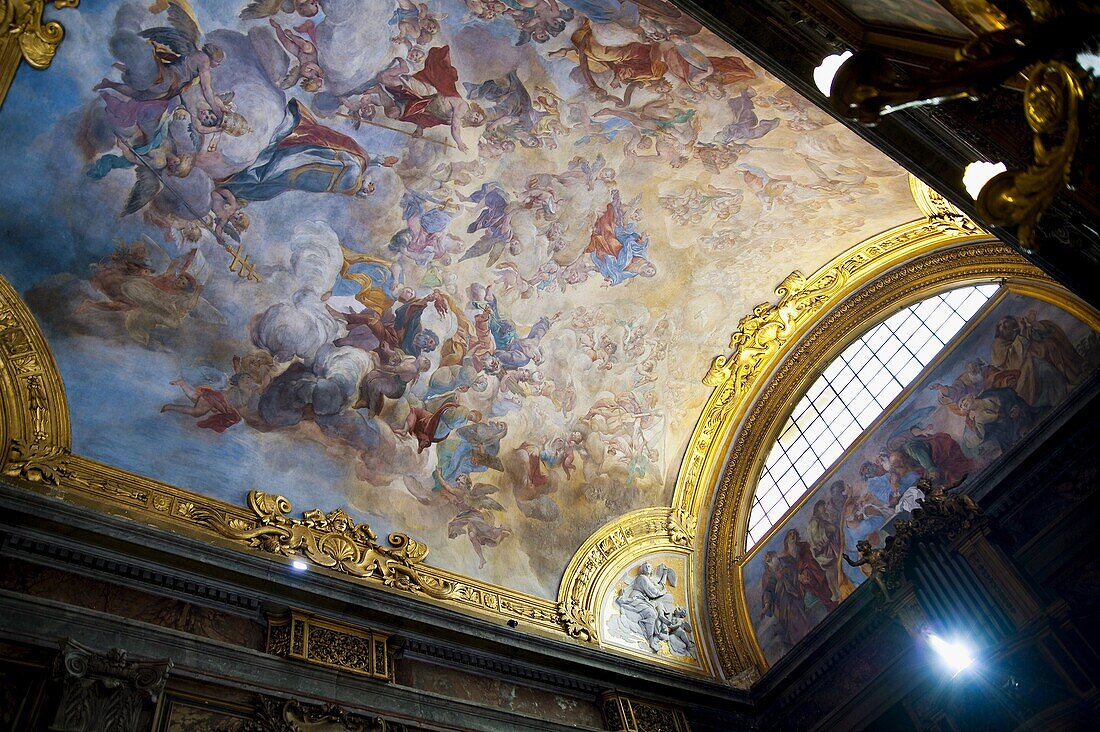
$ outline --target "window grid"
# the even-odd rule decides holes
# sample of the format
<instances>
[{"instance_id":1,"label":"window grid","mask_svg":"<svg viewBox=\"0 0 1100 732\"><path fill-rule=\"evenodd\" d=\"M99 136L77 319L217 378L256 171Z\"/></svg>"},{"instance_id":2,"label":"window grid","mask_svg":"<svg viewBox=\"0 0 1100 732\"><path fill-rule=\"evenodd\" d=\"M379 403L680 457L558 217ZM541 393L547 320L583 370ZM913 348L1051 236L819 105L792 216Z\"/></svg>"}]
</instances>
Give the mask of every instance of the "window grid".
<instances>
[{"instance_id":1,"label":"window grid","mask_svg":"<svg viewBox=\"0 0 1100 732\"><path fill-rule=\"evenodd\" d=\"M923 300L881 322L854 342L829 364L792 411L765 463L752 504L747 544L751 548L778 522L826 470L922 371L998 289L996 284L960 288Z\"/></svg>"}]
</instances>

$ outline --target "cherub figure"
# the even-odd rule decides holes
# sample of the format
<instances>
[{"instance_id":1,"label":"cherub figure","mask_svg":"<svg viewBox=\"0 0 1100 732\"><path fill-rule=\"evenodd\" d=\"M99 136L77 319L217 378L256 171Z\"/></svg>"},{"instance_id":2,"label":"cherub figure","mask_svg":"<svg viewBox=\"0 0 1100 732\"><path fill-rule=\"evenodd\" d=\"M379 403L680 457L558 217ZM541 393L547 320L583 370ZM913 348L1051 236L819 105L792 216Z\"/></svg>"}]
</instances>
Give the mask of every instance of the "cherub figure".
<instances>
[{"instance_id":1,"label":"cherub figure","mask_svg":"<svg viewBox=\"0 0 1100 732\"><path fill-rule=\"evenodd\" d=\"M161 413L172 412L180 413L199 419L197 426L201 428L210 429L220 434L241 421L242 415L228 400L224 391L208 385L193 386L182 378L171 381L171 384L179 387L189 402L189 404L167 403L162 406Z\"/></svg>"},{"instance_id":2,"label":"cherub figure","mask_svg":"<svg viewBox=\"0 0 1100 732\"><path fill-rule=\"evenodd\" d=\"M389 21L389 25L397 26L398 35L390 39L395 43L403 43L410 49L417 45L428 46L440 31L440 21L447 16L437 16L432 14L425 3L415 3L410 0L397 0L397 7Z\"/></svg>"},{"instance_id":3,"label":"cherub figure","mask_svg":"<svg viewBox=\"0 0 1100 732\"><path fill-rule=\"evenodd\" d=\"M289 32L274 20L270 18L269 23L274 30L282 46L296 61L279 83L280 87L286 89L298 84L307 92L317 92L322 89L325 76L323 68L319 65L315 33L317 28L311 19L292 29L304 35Z\"/></svg>"},{"instance_id":4,"label":"cherub figure","mask_svg":"<svg viewBox=\"0 0 1100 732\"><path fill-rule=\"evenodd\" d=\"M244 205L231 191L225 188L216 188L211 191L210 204L215 223L215 236L220 242L224 234L227 234L236 241L240 241L240 234L250 227L250 218L242 209Z\"/></svg>"},{"instance_id":5,"label":"cherub figure","mask_svg":"<svg viewBox=\"0 0 1100 732\"><path fill-rule=\"evenodd\" d=\"M843 554L844 561L852 567L866 566L870 577L875 580L886 599L890 600L890 593L883 575L887 565L887 553L893 544L894 536L887 536L885 548L876 548L866 539L858 541L856 547L859 559L854 561L847 553Z\"/></svg>"}]
</instances>

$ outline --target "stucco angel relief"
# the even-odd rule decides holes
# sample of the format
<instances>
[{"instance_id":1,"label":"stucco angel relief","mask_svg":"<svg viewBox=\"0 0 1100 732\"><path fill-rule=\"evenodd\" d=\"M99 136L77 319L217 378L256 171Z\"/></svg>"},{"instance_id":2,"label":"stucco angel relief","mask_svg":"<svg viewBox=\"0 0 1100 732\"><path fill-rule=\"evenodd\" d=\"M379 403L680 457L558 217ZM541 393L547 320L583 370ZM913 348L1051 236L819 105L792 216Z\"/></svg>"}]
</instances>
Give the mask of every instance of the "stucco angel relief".
<instances>
[{"instance_id":1,"label":"stucco angel relief","mask_svg":"<svg viewBox=\"0 0 1100 732\"><path fill-rule=\"evenodd\" d=\"M615 612L607 621L608 637L641 649L681 657L696 658L696 645L691 624L686 609L681 605L677 605L671 589L677 586L677 575L672 568L663 563L654 568L650 561L644 561L630 571L621 583L614 598Z\"/></svg>"}]
</instances>

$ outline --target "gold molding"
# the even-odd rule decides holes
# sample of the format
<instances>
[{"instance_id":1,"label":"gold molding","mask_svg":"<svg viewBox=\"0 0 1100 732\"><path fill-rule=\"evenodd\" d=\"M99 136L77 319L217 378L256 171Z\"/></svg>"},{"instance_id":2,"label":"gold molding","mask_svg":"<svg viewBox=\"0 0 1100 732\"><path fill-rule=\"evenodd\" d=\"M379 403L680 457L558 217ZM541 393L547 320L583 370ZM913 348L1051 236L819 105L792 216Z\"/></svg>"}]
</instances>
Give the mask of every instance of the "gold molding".
<instances>
[{"instance_id":1,"label":"gold molding","mask_svg":"<svg viewBox=\"0 0 1100 732\"><path fill-rule=\"evenodd\" d=\"M592 534L575 554L565 570L558 594L558 606L566 632L581 641L597 644L604 650L641 659L647 662L692 673L710 675L709 644L701 629L704 609L698 583L699 572L694 551L694 529L698 519L667 507L654 507L634 511L609 522ZM698 651L694 663L659 654L637 651L607 642L601 635L600 624L606 597L620 574L634 564L661 554L682 556L686 570L682 580Z\"/></svg>"},{"instance_id":2,"label":"gold molding","mask_svg":"<svg viewBox=\"0 0 1100 732\"><path fill-rule=\"evenodd\" d=\"M863 286L822 317L768 370L765 384L739 424L737 434L721 466L708 476L713 497L707 540L707 561L704 569L708 608L720 663L729 677L748 670L763 671L767 665L757 644L747 610L741 576L753 489L764 459L791 409L819 372L870 323L877 322L916 301L968 282L1021 280L1048 293L1056 290L1068 298L1047 276L1003 244L994 242L974 243L968 235L940 243L951 248L926 253L880 276L864 279Z\"/></svg>"},{"instance_id":3,"label":"gold molding","mask_svg":"<svg viewBox=\"0 0 1100 732\"><path fill-rule=\"evenodd\" d=\"M70 444L70 428L66 397L56 363L34 318L17 293L4 278L0 277L0 439L4 448L0 453L0 465L7 476L57 485Z\"/></svg>"},{"instance_id":4,"label":"gold molding","mask_svg":"<svg viewBox=\"0 0 1100 732\"><path fill-rule=\"evenodd\" d=\"M1062 188L1068 184L1080 134L1079 107L1085 96L1085 89L1078 73L1064 63L1053 61L1033 65L1024 75L1029 79L1024 94L1025 117L1033 134L1033 162L1025 171L1013 170L1000 173L983 186L976 201L978 214L983 220L1002 226L1017 225L1017 235L1021 246L1030 252L1039 248L1033 234L1040 218Z\"/></svg>"},{"instance_id":5,"label":"gold molding","mask_svg":"<svg viewBox=\"0 0 1100 732\"><path fill-rule=\"evenodd\" d=\"M44 22L43 15L47 5L51 4L58 8L73 8L79 4L79 0L0 0L0 107L2 105L21 60L25 60L32 68L41 70L49 67L64 36L64 29L60 23L53 20Z\"/></svg>"},{"instance_id":6,"label":"gold molding","mask_svg":"<svg viewBox=\"0 0 1100 732\"><path fill-rule=\"evenodd\" d=\"M401 533L392 533L388 536L389 548L380 544L374 531L367 524L358 524L341 508L326 514L317 508L304 512L301 520L289 517L292 506L285 497L254 490L248 492L247 501L256 518L251 521L201 509L190 510L190 517L231 540L245 543L248 547L287 557L301 555L315 564L359 578L380 581L384 586L439 599L448 599L454 590L453 584L429 576L421 577L418 568L428 553L428 546Z\"/></svg>"}]
</instances>

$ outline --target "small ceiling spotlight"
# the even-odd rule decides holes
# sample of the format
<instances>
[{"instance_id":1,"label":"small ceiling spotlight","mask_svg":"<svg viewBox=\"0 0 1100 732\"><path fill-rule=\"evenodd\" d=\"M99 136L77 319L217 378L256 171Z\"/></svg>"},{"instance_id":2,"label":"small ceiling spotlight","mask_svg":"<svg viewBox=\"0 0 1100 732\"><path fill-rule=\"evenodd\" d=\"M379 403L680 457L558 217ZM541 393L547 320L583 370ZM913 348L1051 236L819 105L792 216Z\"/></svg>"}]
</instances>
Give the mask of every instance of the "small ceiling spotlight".
<instances>
[{"instance_id":1,"label":"small ceiling spotlight","mask_svg":"<svg viewBox=\"0 0 1100 732\"><path fill-rule=\"evenodd\" d=\"M830 55L824 58L819 66L814 69L813 76L816 86L827 98L830 94L833 80L840 67L853 55L852 51L846 51L842 53Z\"/></svg>"},{"instance_id":2,"label":"small ceiling spotlight","mask_svg":"<svg viewBox=\"0 0 1100 732\"><path fill-rule=\"evenodd\" d=\"M292 561L291 565L293 569L300 572L308 570L309 566L305 561L296 559Z\"/></svg>"},{"instance_id":3,"label":"small ceiling spotlight","mask_svg":"<svg viewBox=\"0 0 1100 732\"><path fill-rule=\"evenodd\" d=\"M944 662L954 676L962 672L971 666L975 660L973 653L967 645L959 641L949 642L934 633L928 633L927 638L928 643Z\"/></svg>"},{"instance_id":4,"label":"small ceiling spotlight","mask_svg":"<svg viewBox=\"0 0 1100 732\"><path fill-rule=\"evenodd\" d=\"M965 169L962 180L967 193L976 201L979 196L980 192L987 182L999 174L1007 171L1007 167L1003 162L995 163L983 161L971 162Z\"/></svg>"}]
</instances>

